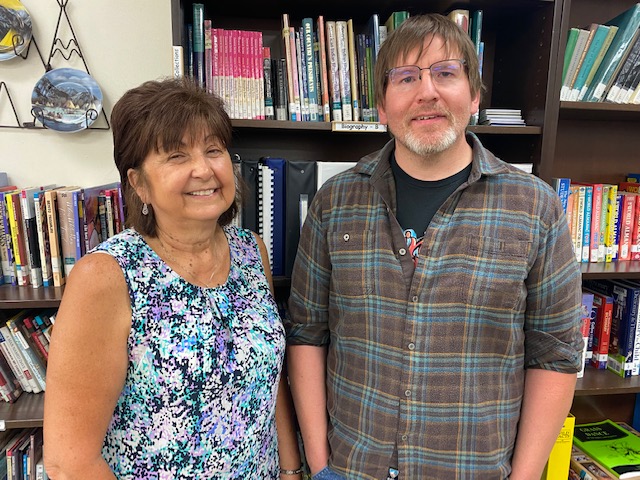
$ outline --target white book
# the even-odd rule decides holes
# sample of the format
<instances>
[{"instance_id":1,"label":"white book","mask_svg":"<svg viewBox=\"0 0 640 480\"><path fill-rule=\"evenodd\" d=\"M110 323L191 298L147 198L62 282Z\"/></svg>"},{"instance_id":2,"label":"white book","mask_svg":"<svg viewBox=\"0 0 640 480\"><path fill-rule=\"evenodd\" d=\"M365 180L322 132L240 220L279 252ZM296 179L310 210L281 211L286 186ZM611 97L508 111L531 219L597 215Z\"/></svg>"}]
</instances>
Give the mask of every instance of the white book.
<instances>
[{"instance_id":1,"label":"white book","mask_svg":"<svg viewBox=\"0 0 640 480\"><path fill-rule=\"evenodd\" d=\"M346 21L336 21L336 36L337 54L339 70L339 83L342 112L343 121L353 121L353 116L351 98L350 70L348 50L348 30Z\"/></svg>"},{"instance_id":2,"label":"white book","mask_svg":"<svg viewBox=\"0 0 640 480\"><path fill-rule=\"evenodd\" d=\"M316 165L317 191L330 178L355 166L358 162L332 162L318 161Z\"/></svg>"},{"instance_id":3,"label":"white book","mask_svg":"<svg viewBox=\"0 0 640 480\"><path fill-rule=\"evenodd\" d=\"M326 21L326 39L327 49L329 82L330 86L331 119L335 121L343 121L342 111L342 107L340 91L340 82L336 33L336 21Z\"/></svg>"}]
</instances>

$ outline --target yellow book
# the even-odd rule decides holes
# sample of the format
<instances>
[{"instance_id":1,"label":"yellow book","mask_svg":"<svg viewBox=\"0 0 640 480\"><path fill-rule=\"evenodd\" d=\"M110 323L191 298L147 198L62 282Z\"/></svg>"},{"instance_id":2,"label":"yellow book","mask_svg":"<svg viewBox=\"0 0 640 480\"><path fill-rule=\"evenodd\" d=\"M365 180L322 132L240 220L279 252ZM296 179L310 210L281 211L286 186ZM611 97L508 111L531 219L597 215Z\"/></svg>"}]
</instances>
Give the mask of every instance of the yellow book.
<instances>
[{"instance_id":1,"label":"yellow book","mask_svg":"<svg viewBox=\"0 0 640 480\"><path fill-rule=\"evenodd\" d=\"M568 478L569 473L574 430L575 424L575 417L570 413L565 420L561 430L551 452L543 473L541 480L555 480Z\"/></svg>"},{"instance_id":2,"label":"yellow book","mask_svg":"<svg viewBox=\"0 0 640 480\"><path fill-rule=\"evenodd\" d=\"M615 228L617 204L617 185L611 184L609 186L608 197L608 201L606 213L606 224L605 247L605 262L612 262L615 246Z\"/></svg>"}]
</instances>

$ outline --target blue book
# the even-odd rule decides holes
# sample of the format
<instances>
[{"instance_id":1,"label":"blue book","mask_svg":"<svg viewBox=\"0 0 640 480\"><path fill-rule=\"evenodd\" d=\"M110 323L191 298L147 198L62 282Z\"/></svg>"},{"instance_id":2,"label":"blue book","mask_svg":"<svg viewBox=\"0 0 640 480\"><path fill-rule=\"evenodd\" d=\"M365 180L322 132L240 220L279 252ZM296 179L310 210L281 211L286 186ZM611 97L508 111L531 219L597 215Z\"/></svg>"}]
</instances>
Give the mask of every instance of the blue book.
<instances>
[{"instance_id":1,"label":"blue book","mask_svg":"<svg viewBox=\"0 0 640 480\"><path fill-rule=\"evenodd\" d=\"M314 23L312 18L303 18L302 23L302 36L301 40L304 45L304 63L303 67L306 71L307 94L309 105L309 115L310 121L318 121L318 86L316 81L317 77L316 66L314 60L314 30L313 25Z\"/></svg>"},{"instance_id":2,"label":"blue book","mask_svg":"<svg viewBox=\"0 0 640 480\"><path fill-rule=\"evenodd\" d=\"M193 11L193 69L194 78L201 87L205 86L205 72L204 53L205 49L204 42L204 4L199 3L195 3L192 5Z\"/></svg>"},{"instance_id":3,"label":"blue book","mask_svg":"<svg viewBox=\"0 0 640 480\"><path fill-rule=\"evenodd\" d=\"M555 190L558 194L560 198L563 209L566 215L567 210L569 195L569 190L571 179L569 178L562 178L556 177L552 179L552 185Z\"/></svg>"}]
</instances>

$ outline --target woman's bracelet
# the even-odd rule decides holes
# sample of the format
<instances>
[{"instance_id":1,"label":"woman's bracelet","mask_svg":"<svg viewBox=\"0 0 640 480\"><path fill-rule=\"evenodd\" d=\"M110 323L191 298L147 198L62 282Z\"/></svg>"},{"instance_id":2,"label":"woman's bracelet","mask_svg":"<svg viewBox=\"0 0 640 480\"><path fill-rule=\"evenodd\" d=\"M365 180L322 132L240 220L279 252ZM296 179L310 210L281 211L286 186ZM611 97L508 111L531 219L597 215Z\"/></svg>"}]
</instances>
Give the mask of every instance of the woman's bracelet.
<instances>
[{"instance_id":1,"label":"woman's bracelet","mask_svg":"<svg viewBox=\"0 0 640 480\"><path fill-rule=\"evenodd\" d=\"M297 469L293 470L288 469L284 469L280 468L280 474L283 475L297 475L303 473L303 465L299 465L301 466Z\"/></svg>"}]
</instances>

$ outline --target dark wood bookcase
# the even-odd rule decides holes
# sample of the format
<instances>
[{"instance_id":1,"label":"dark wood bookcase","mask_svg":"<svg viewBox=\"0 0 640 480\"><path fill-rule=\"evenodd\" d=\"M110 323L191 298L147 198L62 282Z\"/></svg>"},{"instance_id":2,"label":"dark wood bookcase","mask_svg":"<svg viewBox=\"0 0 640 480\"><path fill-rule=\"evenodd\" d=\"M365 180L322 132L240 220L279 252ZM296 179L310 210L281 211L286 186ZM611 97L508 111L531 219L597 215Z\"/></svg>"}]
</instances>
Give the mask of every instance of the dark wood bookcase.
<instances>
[{"instance_id":1,"label":"dark wood bookcase","mask_svg":"<svg viewBox=\"0 0 640 480\"><path fill-rule=\"evenodd\" d=\"M57 308L60 303L64 289L60 287L43 287L35 289L31 287L22 287L3 285L0 289L0 318L7 317L23 309ZM0 432L6 429L17 428L38 427L43 425L44 401L44 393L35 394L23 392L14 404L0 402Z\"/></svg>"},{"instance_id":2,"label":"dark wood bookcase","mask_svg":"<svg viewBox=\"0 0 640 480\"><path fill-rule=\"evenodd\" d=\"M566 102L559 102L561 71L568 28L607 21L634 4L633 0L475 0L433 0L428 2L416 0L337 0L309 1L279 0L266 4L262 1L215 2L202 0L205 5L205 17L211 19L214 27L263 31L264 45L270 47L273 55L281 55L281 13L288 13L293 26L298 26L302 18L324 15L325 20L344 20L352 18L357 32L362 31L372 13L377 13L382 24L392 11L407 10L412 14L431 12L445 13L455 8L482 9L484 13L482 37L485 42L484 81L486 88L482 95L481 108L520 108L528 126L524 128L475 126L468 128L477 134L485 145L503 159L513 163L534 163L534 173L549 183L552 177L563 176L582 181L619 182L623 174L640 169L640 106ZM271 155L296 160L353 161L383 146L390 136L382 133L337 133L327 123L234 120L234 137L231 150L242 157L255 158ZM607 418L631 422L634 410L636 392L640 392L640 378L622 379L609 372L588 370L584 378L578 381L573 410L579 422ZM0 309L47 308L58 306L63 289L0 286ZM14 405L0 403L0 427L8 428L41 425L44 395L23 394ZM583 265L583 278L640 278L640 262ZM171 0L173 37L174 45L183 45L184 27L192 18L192 0ZM280 292L287 291L287 279L278 278L275 287Z\"/></svg>"}]
</instances>

